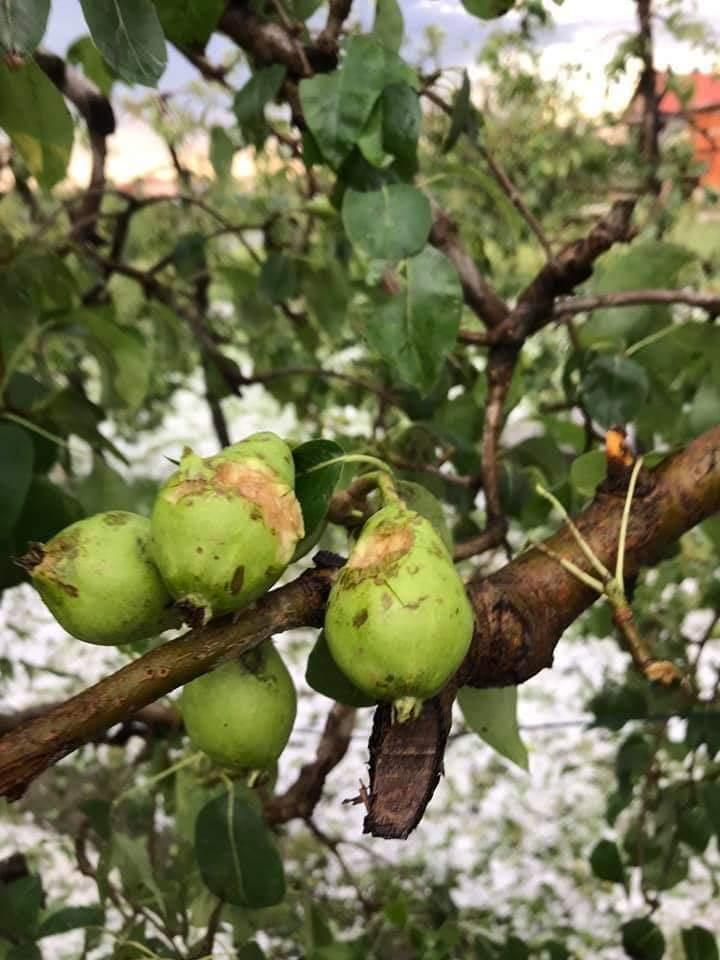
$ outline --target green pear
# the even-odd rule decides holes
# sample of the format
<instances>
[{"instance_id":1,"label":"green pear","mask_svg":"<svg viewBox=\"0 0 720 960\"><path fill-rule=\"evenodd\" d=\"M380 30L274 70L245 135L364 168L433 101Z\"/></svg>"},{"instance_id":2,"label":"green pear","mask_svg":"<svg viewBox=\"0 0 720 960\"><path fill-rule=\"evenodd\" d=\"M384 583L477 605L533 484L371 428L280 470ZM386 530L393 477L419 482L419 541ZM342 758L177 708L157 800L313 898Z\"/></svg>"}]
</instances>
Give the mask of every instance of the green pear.
<instances>
[{"instance_id":1,"label":"green pear","mask_svg":"<svg viewBox=\"0 0 720 960\"><path fill-rule=\"evenodd\" d=\"M150 545L150 524L147 518L125 511L109 511L72 523L45 544L35 543L21 560L45 604L67 632L78 639L97 644L123 644L153 636L172 626L180 626L180 618L172 608L173 602L151 558Z\"/></svg>"},{"instance_id":2,"label":"green pear","mask_svg":"<svg viewBox=\"0 0 720 960\"><path fill-rule=\"evenodd\" d=\"M402 721L418 715L423 701L437 693L459 666L468 651L473 631L473 611L445 544L428 521L399 502L383 507L366 522L346 565L341 570L330 593L325 620L325 631L330 652L340 669L361 690L376 699L394 702L396 717Z\"/></svg>"},{"instance_id":3,"label":"green pear","mask_svg":"<svg viewBox=\"0 0 720 960\"><path fill-rule=\"evenodd\" d=\"M304 533L302 512L289 481L293 479L292 457L286 443L271 434L257 434L206 459L186 449L178 469L159 490L151 516L153 556L166 585L190 624L197 625L216 615L241 609L263 594L282 575Z\"/></svg>"},{"instance_id":4,"label":"green pear","mask_svg":"<svg viewBox=\"0 0 720 960\"><path fill-rule=\"evenodd\" d=\"M218 765L235 770L264 770L271 768L287 744L296 714L296 694L290 673L270 640L237 659L224 663L212 671L187 684L182 691L181 708L186 730L194 747L204 752Z\"/></svg>"}]
</instances>

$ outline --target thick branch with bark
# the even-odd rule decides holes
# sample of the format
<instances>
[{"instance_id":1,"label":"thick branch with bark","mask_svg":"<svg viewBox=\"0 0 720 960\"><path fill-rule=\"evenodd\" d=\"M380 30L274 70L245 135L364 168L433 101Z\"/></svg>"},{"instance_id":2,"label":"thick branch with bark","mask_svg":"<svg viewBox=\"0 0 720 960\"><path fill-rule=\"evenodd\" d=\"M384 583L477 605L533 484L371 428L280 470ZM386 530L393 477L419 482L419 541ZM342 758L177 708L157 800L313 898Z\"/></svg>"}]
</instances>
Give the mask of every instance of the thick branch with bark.
<instances>
[{"instance_id":1,"label":"thick branch with bark","mask_svg":"<svg viewBox=\"0 0 720 960\"><path fill-rule=\"evenodd\" d=\"M370 807L364 828L378 837L405 838L420 821L440 777L448 726L446 719L459 686L494 687L520 684L552 664L554 650L564 631L598 596L537 547L522 554L492 576L469 587L476 623L472 646L463 664L439 697L426 703L419 720L389 730L381 720L376 720L374 749L381 761L371 759ZM684 451L666 459L653 472L645 472L633 503L626 544L625 574L632 577L642 567L657 562L664 548L709 515L720 510L720 426L692 441ZM603 490L602 485L594 501L576 518L576 524L596 555L610 568L614 563L625 496L624 490ZM566 525L542 545L587 571L589 564ZM399 780L411 785L402 795L399 790Z\"/></svg>"},{"instance_id":2,"label":"thick branch with bark","mask_svg":"<svg viewBox=\"0 0 720 960\"><path fill-rule=\"evenodd\" d=\"M428 702L419 721L391 728L383 720L385 708L380 708L372 743L369 829L380 836L406 836L420 819L440 775L451 702L459 685L494 686L521 683L552 663L553 651L565 628L594 601L594 594L536 548L523 554L486 580L469 588L476 616L475 638L468 657L439 699ZM37 775L114 724L123 722L160 697L277 633L302 626L321 626L334 570L324 568L308 571L293 582L266 595L236 619L226 617L162 645L59 706L12 729L0 739L0 795L16 799ZM720 430L717 426L648 473L634 503L628 533L625 569L628 576L658 559L664 549L701 520L720 510ZM615 490L601 493L577 519L578 526L602 561L611 566L625 497ZM550 548L585 569L586 562L565 527L546 542ZM347 730L328 738L328 755L336 756Z\"/></svg>"},{"instance_id":3,"label":"thick branch with bark","mask_svg":"<svg viewBox=\"0 0 720 960\"><path fill-rule=\"evenodd\" d=\"M590 278L597 259L617 243L629 242L635 236L631 222L636 202L633 198L616 201L607 215L600 219L586 236L569 244L556 256L546 263L521 295L512 313L500 327L492 331L492 338L497 342L521 345L527 338L552 320L556 298L569 295L580 284Z\"/></svg>"},{"instance_id":4,"label":"thick branch with bark","mask_svg":"<svg viewBox=\"0 0 720 960\"><path fill-rule=\"evenodd\" d=\"M639 83L638 90L642 101L641 148L649 169L648 178L648 185L652 193L658 193L660 188L657 172L660 160L659 136L660 132L659 99L656 87L656 72L654 64L654 49L652 15L652 0L636 0L641 57L643 64L643 68Z\"/></svg>"}]
</instances>

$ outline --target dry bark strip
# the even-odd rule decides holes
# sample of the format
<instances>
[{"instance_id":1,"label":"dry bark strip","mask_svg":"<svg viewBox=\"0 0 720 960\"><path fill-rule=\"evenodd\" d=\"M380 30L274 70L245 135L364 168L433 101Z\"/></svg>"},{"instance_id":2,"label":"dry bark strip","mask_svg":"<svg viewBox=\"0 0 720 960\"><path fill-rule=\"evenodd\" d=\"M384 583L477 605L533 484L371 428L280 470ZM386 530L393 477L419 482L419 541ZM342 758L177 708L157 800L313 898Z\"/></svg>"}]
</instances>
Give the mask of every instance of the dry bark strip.
<instances>
[{"instance_id":1,"label":"dry bark strip","mask_svg":"<svg viewBox=\"0 0 720 960\"><path fill-rule=\"evenodd\" d=\"M419 822L441 774L452 701L460 684L492 687L521 683L552 663L554 649L564 630L593 602L595 595L539 550L533 548L470 589L477 625L469 656L443 693L427 705L419 721L392 728L386 723L386 708L380 706L371 743L371 791L365 829L377 836L405 837ZM269 593L234 621L228 617L162 645L69 700L11 730L0 738L0 796L18 798L37 775L111 726L124 721L155 700L276 633L303 626L321 626L334 570L325 568L306 572L293 582ZM628 575L658 560L664 549L697 523L720 510L720 426L705 433L646 475L634 502L628 533L625 569ZM624 499L622 490L602 490L577 519L577 524L601 560L612 567ZM545 543L585 570L588 565L565 526ZM335 750L343 739L331 736Z\"/></svg>"}]
</instances>

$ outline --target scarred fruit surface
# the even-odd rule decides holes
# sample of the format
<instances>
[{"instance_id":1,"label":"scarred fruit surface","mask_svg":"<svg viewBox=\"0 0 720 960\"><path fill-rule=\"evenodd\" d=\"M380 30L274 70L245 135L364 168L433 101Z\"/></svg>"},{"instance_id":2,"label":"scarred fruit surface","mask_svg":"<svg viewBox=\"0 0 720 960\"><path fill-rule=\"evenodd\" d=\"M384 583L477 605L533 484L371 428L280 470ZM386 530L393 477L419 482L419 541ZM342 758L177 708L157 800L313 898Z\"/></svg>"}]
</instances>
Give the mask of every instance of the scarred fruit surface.
<instances>
[{"instance_id":1,"label":"scarred fruit surface","mask_svg":"<svg viewBox=\"0 0 720 960\"><path fill-rule=\"evenodd\" d=\"M195 626L216 615L240 609L264 593L285 570L304 531L300 506L288 481L293 479L291 454L286 444L272 434L259 434L223 450L216 456L204 459L188 450L182 457L179 468L160 489L154 505L151 520L153 557L170 592L176 599L188 622Z\"/></svg>"},{"instance_id":2,"label":"scarred fruit surface","mask_svg":"<svg viewBox=\"0 0 720 960\"><path fill-rule=\"evenodd\" d=\"M330 594L325 621L325 630L329 649L338 666L357 687L377 699L394 702L400 720L418 713L422 701L436 694L461 663L469 647L473 629L472 608L447 549L429 521L400 504L390 504L373 515L365 525L346 565L340 572Z\"/></svg>"},{"instance_id":3,"label":"scarred fruit surface","mask_svg":"<svg viewBox=\"0 0 720 960\"><path fill-rule=\"evenodd\" d=\"M150 522L144 517L126 511L109 511L80 520L67 527L45 544L33 544L21 562L26 567L42 599L65 630L78 639L97 644L122 644L153 636L172 626L179 626L179 618L172 608L172 601L150 556Z\"/></svg>"},{"instance_id":4,"label":"scarred fruit surface","mask_svg":"<svg viewBox=\"0 0 720 960\"><path fill-rule=\"evenodd\" d=\"M248 436L238 443L228 446L222 451L222 455L240 460L247 459L251 457L264 462L266 466L273 470L280 480L290 487L294 487L295 479L295 468L292 453L288 445L277 435L269 431L263 431Z\"/></svg>"},{"instance_id":5,"label":"scarred fruit surface","mask_svg":"<svg viewBox=\"0 0 720 960\"><path fill-rule=\"evenodd\" d=\"M224 664L186 685L181 696L181 707L185 726L193 746L207 754L216 764L233 769L261 770L270 767L278 758L287 744L296 714L296 693L290 674L271 641L267 641L240 658Z\"/></svg>"}]
</instances>

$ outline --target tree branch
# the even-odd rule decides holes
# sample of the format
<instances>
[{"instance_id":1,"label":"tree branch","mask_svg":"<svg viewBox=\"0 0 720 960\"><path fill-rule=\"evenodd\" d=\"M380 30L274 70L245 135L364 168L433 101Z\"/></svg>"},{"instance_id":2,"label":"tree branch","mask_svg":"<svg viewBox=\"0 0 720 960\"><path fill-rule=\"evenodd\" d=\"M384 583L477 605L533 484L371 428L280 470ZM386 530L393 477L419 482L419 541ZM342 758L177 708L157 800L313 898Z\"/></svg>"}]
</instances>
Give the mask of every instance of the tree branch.
<instances>
[{"instance_id":1,"label":"tree branch","mask_svg":"<svg viewBox=\"0 0 720 960\"><path fill-rule=\"evenodd\" d=\"M198 630L191 631L158 647L46 713L15 728L0 738L0 796L19 797L35 777L80 746L93 740L107 728L127 719L149 704L207 671L219 663L237 656L279 632L305 625L321 625L323 610L334 574L333 570L317 569L305 573L293 582L269 593L250 608L236 624L231 617L224 617Z\"/></svg>"},{"instance_id":2,"label":"tree branch","mask_svg":"<svg viewBox=\"0 0 720 960\"><path fill-rule=\"evenodd\" d=\"M659 193L658 167L660 162L659 138L660 130L659 103L656 87L656 72L654 64L654 49L652 19L652 0L636 0L640 45L640 54L643 64L643 68L638 88L643 104L641 131L641 149L648 166L648 186L653 194Z\"/></svg>"},{"instance_id":3,"label":"tree branch","mask_svg":"<svg viewBox=\"0 0 720 960\"><path fill-rule=\"evenodd\" d=\"M462 244L457 226L450 216L435 205L434 210L434 219L429 239L434 246L446 255L457 271L462 287L465 302L487 326L493 328L499 326L507 317L509 313L508 307L484 278L477 265Z\"/></svg>"},{"instance_id":4,"label":"tree branch","mask_svg":"<svg viewBox=\"0 0 720 960\"><path fill-rule=\"evenodd\" d=\"M600 308L616 308L629 306L653 304L682 304L702 309L713 315L720 314L720 295L683 290L641 289L584 297L578 297L556 303L554 309L554 316L559 317L570 316Z\"/></svg>"},{"instance_id":5,"label":"tree branch","mask_svg":"<svg viewBox=\"0 0 720 960\"><path fill-rule=\"evenodd\" d=\"M471 649L459 670L439 696L425 703L420 719L388 728L380 706L370 746L371 791L366 829L374 835L389 838L405 838L419 822L439 780L448 727L447 719L455 695L460 686L493 687L520 684L552 664L555 647L564 631L598 596L539 548L534 548L514 559L502 569L469 588L476 624ZM625 576L635 575L641 567L658 562L664 548L706 517L720 511L720 426L692 441L683 451L666 459L653 472L644 472L643 483L634 500L627 535L625 561ZM624 490L605 490L602 484L594 501L574 521L595 554L609 567L614 566L618 535L625 498ZM566 524L542 545L586 571L588 562Z\"/></svg>"},{"instance_id":6,"label":"tree branch","mask_svg":"<svg viewBox=\"0 0 720 960\"><path fill-rule=\"evenodd\" d=\"M115 116L110 102L92 82L80 71L65 62L59 57L39 48L34 55L36 62L65 97L72 102L86 121L90 138L92 158L92 168L90 181L81 201L71 213L75 236L85 242L97 242L95 229L101 205L105 181L106 137L115 132Z\"/></svg>"},{"instance_id":7,"label":"tree branch","mask_svg":"<svg viewBox=\"0 0 720 960\"><path fill-rule=\"evenodd\" d=\"M273 797L264 805L264 818L271 824L280 824L296 818L309 819L321 797L326 779L331 770L338 765L346 754L350 744L356 716L356 709L336 702L329 711L324 730L319 741L315 759L302 767L296 781L281 795Z\"/></svg>"},{"instance_id":8,"label":"tree branch","mask_svg":"<svg viewBox=\"0 0 720 960\"><path fill-rule=\"evenodd\" d=\"M387 835L406 835L419 820L441 770L426 760L434 756L440 765L446 734L445 712L460 685L495 686L521 683L552 663L553 651L564 630L592 603L596 595L536 548L524 554L469 590L476 617L476 630L469 655L440 698L427 703L422 737L414 723L386 729L381 717L371 759L375 773L370 805ZM0 739L0 796L17 798L37 775L114 724L121 723L162 696L273 635L299 626L321 626L334 571L329 567L305 572L297 580L266 595L237 619L224 618L160 646L59 706L14 728ZM650 474L636 496L629 525L625 569L628 576L656 561L664 549L704 518L720 510L720 426L691 442L685 450L666 459ZM596 554L609 566L613 561L624 500L623 491L602 491L575 522ZM375 806L384 802L386 773L396 768L385 763L384 744L399 746L405 736L412 747L406 762L404 814ZM547 547L584 569L586 561L566 526L546 542ZM342 740L328 735L328 756ZM410 774L414 761L420 766L416 781Z\"/></svg>"}]
</instances>

